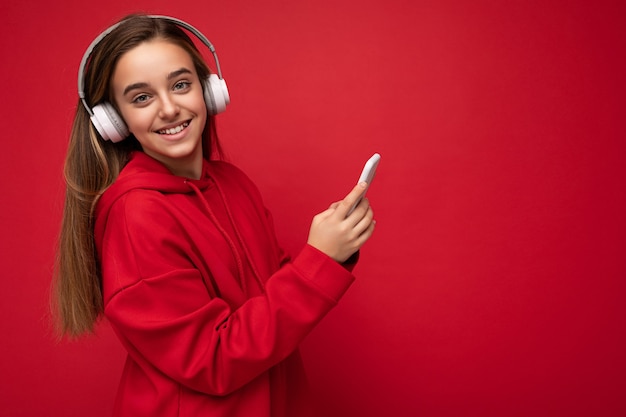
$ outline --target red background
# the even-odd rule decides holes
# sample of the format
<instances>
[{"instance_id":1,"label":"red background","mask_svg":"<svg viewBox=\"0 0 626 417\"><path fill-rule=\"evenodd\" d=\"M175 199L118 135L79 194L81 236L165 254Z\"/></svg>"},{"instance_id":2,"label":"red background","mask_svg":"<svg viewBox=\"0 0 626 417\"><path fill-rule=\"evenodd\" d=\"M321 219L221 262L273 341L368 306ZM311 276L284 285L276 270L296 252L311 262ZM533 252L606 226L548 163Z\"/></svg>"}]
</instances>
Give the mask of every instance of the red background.
<instances>
[{"instance_id":1,"label":"red background","mask_svg":"<svg viewBox=\"0 0 626 417\"><path fill-rule=\"evenodd\" d=\"M86 46L103 29L124 14L138 10L175 15L199 27L217 47L233 103L219 119L219 133L231 159L255 179L276 219L278 236L290 251L303 245L311 217L350 189L364 161L375 151L383 155L379 173L370 193L378 224L374 239L364 248L355 286L302 346L311 378L327 416L626 416L626 250L625 88L626 60L626 7L623 1L362 0L284 1L110 1L106 2L2 0L0 26L3 139L0 166L2 180L0 315L0 416L109 416L125 353L105 323L95 336L79 342L55 344L49 330L47 296L62 206L62 165L76 100L76 70Z\"/></svg>"}]
</instances>

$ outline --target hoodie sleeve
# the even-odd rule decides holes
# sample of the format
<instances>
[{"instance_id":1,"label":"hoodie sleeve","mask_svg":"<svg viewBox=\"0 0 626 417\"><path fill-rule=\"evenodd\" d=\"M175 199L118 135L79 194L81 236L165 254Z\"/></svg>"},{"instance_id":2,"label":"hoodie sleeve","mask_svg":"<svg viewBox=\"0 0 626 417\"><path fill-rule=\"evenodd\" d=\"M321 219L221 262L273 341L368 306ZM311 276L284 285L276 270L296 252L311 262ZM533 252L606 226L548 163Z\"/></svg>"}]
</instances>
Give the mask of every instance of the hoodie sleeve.
<instances>
[{"instance_id":1,"label":"hoodie sleeve","mask_svg":"<svg viewBox=\"0 0 626 417\"><path fill-rule=\"evenodd\" d=\"M102 269L106 315L133 359L143 367L153 367L184 386L212 395L226 395L243 386L291 354L310 331L336 304L354 280L350 271L309 245L291 261L285 264L266 281L265 294L248 299L234 310L203 278L189 256L190 247L174 214L160 204L158 193L138 191L129 193L113 204L99 249Z\"/></svg>"}]
</instances>

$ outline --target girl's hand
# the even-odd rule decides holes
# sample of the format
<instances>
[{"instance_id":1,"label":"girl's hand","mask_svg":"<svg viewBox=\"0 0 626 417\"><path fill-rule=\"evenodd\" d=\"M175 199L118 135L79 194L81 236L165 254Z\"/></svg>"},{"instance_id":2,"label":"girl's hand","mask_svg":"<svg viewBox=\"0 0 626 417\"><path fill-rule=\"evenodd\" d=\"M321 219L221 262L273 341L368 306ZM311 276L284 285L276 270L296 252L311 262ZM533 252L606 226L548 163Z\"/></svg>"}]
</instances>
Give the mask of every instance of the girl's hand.
<instances>
[{"instance_id":1,"label":"girl's hand","mask_svg":"<svg viewBox=\"0 0 626 417\"><path fill-rule=\"evenodd\" d=\"M371 236L374 230L375 222L373 218L373 213L368 200L364 198L350 215L347 215L351 207L366 188L366 183L360 183L342 200L334 203L326 210L316 215L313 219L310 230L307 243L340 263L344 262L364 244Z\"/></svg>"}]
</instances>

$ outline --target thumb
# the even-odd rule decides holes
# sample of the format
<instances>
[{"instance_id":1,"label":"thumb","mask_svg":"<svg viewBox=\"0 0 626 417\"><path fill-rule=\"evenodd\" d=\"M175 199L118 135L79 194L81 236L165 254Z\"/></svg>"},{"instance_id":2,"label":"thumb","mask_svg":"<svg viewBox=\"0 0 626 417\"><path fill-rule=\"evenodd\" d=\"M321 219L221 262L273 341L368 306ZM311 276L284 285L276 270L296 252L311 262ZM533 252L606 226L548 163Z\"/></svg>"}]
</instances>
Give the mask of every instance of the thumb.
<instances>
[{"instance_id":1,"label":"thumb","mask_svg":"<svg viewBox=\"0 0 626 417\"><path fill-rule=\"evenodd\" d=\"M367 188L368 183L364 182L360 182L346 195L342 201L340 201L335 213L343 219L347 216L350 211L360 200Z\"/></svg>"}]
</instances>

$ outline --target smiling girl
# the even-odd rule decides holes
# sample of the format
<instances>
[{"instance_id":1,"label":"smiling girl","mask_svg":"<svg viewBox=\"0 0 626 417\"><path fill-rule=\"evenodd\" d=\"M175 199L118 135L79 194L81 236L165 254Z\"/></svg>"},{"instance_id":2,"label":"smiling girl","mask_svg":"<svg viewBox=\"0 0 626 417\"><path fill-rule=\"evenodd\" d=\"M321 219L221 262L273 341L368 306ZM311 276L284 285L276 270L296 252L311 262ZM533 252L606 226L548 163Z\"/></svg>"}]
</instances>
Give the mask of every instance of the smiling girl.
<instances>
[{"instance_id":1,"label":"smiling girl","mask_svg":"<svg viewBox=\"0 0 626 417\"><path fill-rule=\"evenodd\" d=\"M374 232L373 212L365 198L349 216L348 211L367 186L360 183L344 198L313 218L306 246L292 259L277 244L271 219L255 186L245 174L222 159L215 131L214 117L229 101L223 80L211 72L183 28L191 29L186 23L166 17L132 15L105 31L89 48L80 71L79 94L81 98L72 129L65 170L67 189L55 283L60 319L60 333L75 337L92 331L99 317L106 317L128 353L115 405L115 416L312 416L298 345L322 318L333 308L354 280L352 272L360 248ZM217 97L212 93L216 81L218 86Z\"/></svg>"}]
</instances>

